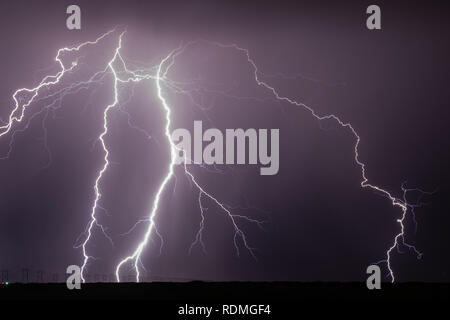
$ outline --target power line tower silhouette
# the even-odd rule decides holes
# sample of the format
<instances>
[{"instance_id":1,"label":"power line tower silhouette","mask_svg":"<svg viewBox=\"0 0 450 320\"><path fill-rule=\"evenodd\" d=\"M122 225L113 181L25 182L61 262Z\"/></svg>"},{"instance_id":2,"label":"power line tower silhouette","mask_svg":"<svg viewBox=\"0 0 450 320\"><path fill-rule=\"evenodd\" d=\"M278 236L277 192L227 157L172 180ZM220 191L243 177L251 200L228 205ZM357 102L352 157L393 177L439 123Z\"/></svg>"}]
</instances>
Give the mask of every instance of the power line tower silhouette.
<instances>
[{"instance_id":1,"label":"power line tower silhouette","mask_svg":"<svg viewBox=\"0 0 450 320\"><path fill-rule=\"evenodd\" d=\"M53 273L52 276L52 282L57 283L59 279L59 274L57 273Z\"/></svg>"},{"instance_id":2,"label":"power line tower silhouette","mask_svg":"<svg viewBox=\"0 0 450 320\"><path fill-rule=\"evenodd\" d=\"M23 268L22 271L22 282L27 283L29 282L29 269L27 268Z\"/></svg>"},{"instance_id":3,"label":"power line tower silhouette","mask_svg":"<svg viewBox=\"0 0 450 320\"><path fill-rule=\"evenodd\" d=\"M4 268L1 272L1 282L5 282L9 281L9 270L5 269Z\"/></svg>"},{"instance_id":4,"label":"power line tower silhouette","mask_svg":"<svg viewBox=\"0 0 450 320\"><path fill-rule=\"evenodd\" d=\"M39 269L36 273L36 282L40 282L40 283L44 282L44 271L40 270Z\"/></svg>"}]
</instances>

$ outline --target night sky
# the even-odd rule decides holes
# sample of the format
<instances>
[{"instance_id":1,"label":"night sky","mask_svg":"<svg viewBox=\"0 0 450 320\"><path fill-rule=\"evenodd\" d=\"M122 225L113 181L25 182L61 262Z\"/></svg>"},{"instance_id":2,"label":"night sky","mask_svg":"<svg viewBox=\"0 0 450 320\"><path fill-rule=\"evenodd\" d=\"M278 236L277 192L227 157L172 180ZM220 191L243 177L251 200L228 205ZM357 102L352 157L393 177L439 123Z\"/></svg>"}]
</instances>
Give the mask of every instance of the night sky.
<instances>
[{"instance_id":1,"label":"night sky","mask_svg":"<svg viewBox=\"0 0 450 320\"><path fill-rule=\"evenodd\" d=\"M437 192L421 199L428 204L416 210L417 231L409 214L405 221L406 240L424 254L421 260L404 246L392 254L392 265L397 281L450 282L449 149L449 25L449 4L404 1L376 2L382 9L382 30L370 31L365 27L367 2L261 2L163 1L77 1L82 13L82 30L68 31L65 25L67 1L15 1L0 2L1 40L0 119L7 120L14 105L12 95L17 88L32 88L46 75L58 72L54 59L57 49L94 39L117 26L127 25L122 52L131 65L153 66L183 42L199 39L235 44L248 49L267 83L275 87L280 94L304 103L321 115L332 113L351 123L361 138L359 150L369 181L401 198L401 184L406 181L408 187ZM331 120L319 122L306 109L274 100L269 91L256 85L251 68L242 52L201 43L180 55L169 76L178 82L192 80L246 99L237 99L202 91L195 97L210 109L202 113L187 97L165 90L173 111L173 128L192 129L194 120L202 120L206 128L280 128L280 171L274 176L259 176L259 166L218 166L221 172L191 167L199 182L220 200L231 206L234 213L265 221L264 231L242 220L240 226L246 233L249 244L256 249L256 261L240 244L241 256L235 255L232 224L218 207L205 198L205 254L198 245L188 254L200 222L197 192L178 166L165 192L155 221L164 240L161 255L157 236L147 246L141 260L147 271L147 279L228 281L233 280L364 281L367 266L384 259L399 229L401 211L380 194L360 187L361 173L353 158L354 136ZM39 114L29 122L18 123L10 158L0 160L0 269L9 271L10 280L20 280L22 269L62 275L69 264L83 264L81 248L94 197L94 182L104 156L97 139L102 130L103 110L112 100L112 76L106 76L102 82L64 97L58 111ZM135 248L148 226L140 223L130 234L124 234L140 219L147 217L156 191L168 168L169 148L164 135L164 116L153 81L121 87L124 111L111 111L109 133L105 138L112 162L101 184L101 208L95 212L113 241L114 246L96 228L87 249L96 259L89 262L87 274L113 274L117 264ZM65 86L103 69L112 56L118 33L82 52L84 64L61 82ZM0 157L8 153L12 134L0 137ZM51 100L33 102L25 116L41 111ZM129 120L152 135L151 139L129 126ZM385 264L380 264L385 282L390 280ZM123 269L123 276L134 274L129 265ZM419 193L410 193L408 201L416 201ZM53 93L56 87L42 93Z\"/></svg>"}]
</instances>

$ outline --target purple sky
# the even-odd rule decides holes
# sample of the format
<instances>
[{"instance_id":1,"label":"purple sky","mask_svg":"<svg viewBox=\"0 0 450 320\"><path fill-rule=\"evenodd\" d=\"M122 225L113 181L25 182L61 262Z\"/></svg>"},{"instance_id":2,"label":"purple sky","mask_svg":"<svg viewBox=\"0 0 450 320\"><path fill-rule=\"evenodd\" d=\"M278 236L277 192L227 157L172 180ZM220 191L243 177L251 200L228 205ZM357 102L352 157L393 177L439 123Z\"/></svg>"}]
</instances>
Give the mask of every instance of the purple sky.
<instances>
[{"instance_id":1,"label":"purple sky","mask_svg":"<svg viewBox=\"0 0 450 320\"><path fill-rule=\"evenodd\" d=\"M333 113L354 126L361 138L360 157L367 166L367 176L371 182L401 196L401 183L407 180L409 186L438 191L435 196L423 198L430 204L417 210L418 229L407 219L407 240L425 254L421 260L403 247L403 254L393 253L393 268L398 281L450 281L448 194L449 170L448 112L449 91L446 87L449 74L448 5L402 2L394 4L378 2L382 10L382 31L370 31L365 28L365 9L369 3L312 4L308 3L257 4L184 2L116 1L78 1L82 11L82 31L68 31L65 27L65 1L32 3L19 1L1 3L2 75L0 90L0 118L6 120L13 106L12 94L17 88L33 86L46 74L55 72L54 58L58 48L93 39L120 24L128 25L122 52L127 59L154 65L182 42L199 39L237 44L248 49L261 72L270 75L281 73L293 78L268 77L263 78L282 94L307 104L321 114ZM257 249L257 262L244 249L238 258L233 246L233 229L224 214L210 200L203 203L207 208L204 238L207 254L202 253L199 247L188 253L199 223L198 194L178 168L163 197L157 217L158 229L164 239L163 252L159 255L159 242L147 245L142 261L152 277L210 280L321 280L358 281L364 279L367 265L383 259L398 230L396 222L402 211L391 206L388 199L360 187L361 174L353 159L354 136L331 121L319 122L303 109L270 99L270 92L257 87L250 67L242 53L200 44L181 55L171 75L177 81L196 79L236 95L256 97L260 100L237 100L204 93L204 103L216 97L214 109L200 113L186 97L166 92L173 109L173 127L192 128L194 120L211 121L211 128L280 128L280 170L276 176L260 176L258 166L224 168L223 175L193 168L200 182L217 197L235 208L237 213L268 220L264 232L246 223L241 224L251 245ZM36 117L25 132L18 133L9 159L0 161L0 267L18 278L22 268L63 274L68 264L82 264L82 251L73 247L86 228L94 196L93 184L103 158L99 144L93 144L102 130L103 109L112 101L112 77L106 77L103 84L63 98L61 109L47 118L47 143L52 159L50 167L43 139L42 117ZM87 250L98 258L89 264L88 273L112 274L118 262L134 248L145 231L146 224L142 224L127 236L120 236L138 220L148 215L157 188L167 169L168 149L163 132L164 116L152 81L136 85L133 97L125 108L137 124L149 132L154 139L148 140L139 132L129 128L127 114L116 111L111 113L110 134L105 138L111 152L111 165L101 185L103 210L96 212L114 240L114 247L96 230ZM64 84L91 75L107 63L118 36L112 36L97 46L83 51L85 66L64 80ZM11 134L0 138L0 155L8 151ZM44 101L30 105L35 111L45 106ZM123 86L122 96L130 94L131 86Z\"/></svg>"}]
</instances>

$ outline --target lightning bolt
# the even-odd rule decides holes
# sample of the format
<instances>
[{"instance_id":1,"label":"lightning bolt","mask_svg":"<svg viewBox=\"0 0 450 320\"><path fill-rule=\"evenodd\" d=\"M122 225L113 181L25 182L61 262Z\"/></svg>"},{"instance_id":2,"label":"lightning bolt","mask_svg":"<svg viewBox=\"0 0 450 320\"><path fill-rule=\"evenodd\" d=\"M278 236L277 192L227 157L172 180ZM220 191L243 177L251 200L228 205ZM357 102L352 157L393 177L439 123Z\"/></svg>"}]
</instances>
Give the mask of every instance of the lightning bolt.
<instances>
[{"instance_id":1,"label":"lightning bolt","mask_svg":"<svg viewBox=\"0 0 450 320\"><path fill-rule=\"evenodd\" d=\"M360 169L361 175L360 187L364 188L368 188L379 193L388 198L393 206L401 209L401 218L397 219L397 223L401 226L399 233L395 235L393 244L386 252L386 263L392 283L395 279L391 264L391 254L393 249L399 246L399 240L405 246L414 251L419 259L422 257L422 253L417 250L414 246L406 243L404 239L405 237L405 227L404 222L407 216L408 208L414 208L414 206L410 205L406 199L406 192L414 190L424 193L433 194L419 189L406 189L402 184L403 196L403 200L394 196L387 190L370 183L366 175L366 165L360 159L358 150L361 140L360 136L351 124L342 120L337 116L333 114L321 115L317 114L315 110L305 104L289 98L285 96L280 95L276 89L260 79L259 74L260 74L256 64L250 55L249 51L234 44L226 45L215 42L214 45L224 48L233 48L245 55L247 62L251 65L256 83L260 86L270 91L277 100L289 103L289 104L306 109L315 118L320 121L325 120L334 120L341 127L349 130L352 134L355 140L354 149L354 161ZM413 210L414 218L415 215Z\"/></svg>"},{"instance_id":2,"label":"lightning bolt","mask_svg":"<svg viewBox=\"0 0 450 320\"><path fill-rule=\"evenodd\" d=\"M117 60L122 44L122 37L124 33L123 31L119 37L119 42L118 46L115 50L115 53L111 61L109 61L108 66L113 74L114 80L114 101L105 108L103 116L103 130L99 136L99 140L103 149L104 153L104 161L103 166L99 172L95 181L94 187L95 193L95 198L93 206L91 212L91 220L87 232L87 236L85 240L82 245L83 254L84 258L83 263L81 267L81 277L83 282L85 282L84 273L87 264L89 259L87 252L86 246L90 239L92 234L92 229L94 225L96 225L103 229L97 222L97 219L95 214L97 209L98 203L101 197L101 194L99 190L99 184L101 180L109 165L109 152L106 145L104 138L108 132L108 115L109 111L117 105L119 100L118 95L118 77L115 69L112 64Z\"/></svg>"},{"instance_id":3,"label":"lightning bolt","mask_svg":"<svg viewBox=\"0 0 450 320\"><path fill-rule=\"evenodd\" d=\"M354 138L354 162L359 167L361 175L361 188L375 191L388 199L393 207L401 210L401 217L395 221L400 225L400 231L395 235L393 243L386 251L386 259L379 262L386 263L391 281L396 281L392 267L392 253L394 249L403 246L415 252L419 259L423 254L405 241L405 220L410 210L416 223L414 209L422 205L407 202L407 193L412 192L428 193L420 189L408 189L405 184L402 185L403 197L397 198L384 188L371 184L366 175L366 165L360 160L359 149L361 138L350 122L346 122L334 114L320 115L313 109L307 105L282 95L272 86L260 79L264 76L258 69L248 50L235 44L225 44L200 40L190 42L175 49L162 59L157 66L143 69L130 70L120 52L125 31L120 32L114 54L105 69L96 73L86 81L77 82L54 93L39 97L44 88L48 90L59 83L63 76L74 71L78 64L77 59L67 68L61 58L64 53L77 52L88 45L96 45L103 39L116 32L116 28L102 35L94 41L88 41L74 47L66 47L58 50L55 60L61 69L54 75L45 76L35 88L20 88L13 93L14 107L9 116L9 121L0 127L0 137L9 133L16 123L22 122L25 117L25 112L33 102L71 93L75 93L95 83L103 82L106 75L112 75L114 94L113 101L105 107L103 114L103 129L98 138L104 154L103 164L96 177L94 184L95 197L90 213L90 220L85 231L86 237L80 246L83 253L83 263L81 269L81 278L85 282L84 274L90 259L95 257L88 254L87 246L92 239L94 228L98 227L107 238L112 242L104 227L98 221L96 214L98 209L105 210L99 203L101 198L100 183L110 164L109 153L105 139L108 132L108 116L113 109L118 108L128 116L128 122L130 126L150 137L146 131L132 124L130 115L120 107L119 84L137 83L143 80L153 80L156 86L156 95L165 114L164 135L170 150L170 159L166 174L160 183L147 218L137 221L130 231L139 223L148 223L145 234L135 249L118 263L115 270L116 279L119 283L121 270L125 264L131 263L135 271L136 281L140 282L140 266L143 267L141 256L154 232L160 239L162 249L163 239L157 228L155 220L160 206L161 198L168 187L169 183L175 176L176 155L181 152L185 159L183 167L185 175L198 191L198 203L200 211L200 224L189 250L189 254L197 244L206 252L203 236L206 209L202 203L202 199L207 198L223 212L234 228L234 246L238 256L240 253L240 244L256 259L255 249L250 245L244 232L238 225L241 220L254 224L262 229L265 222L233 213L231 206L225 204L209 192L197 180L187 165L186 152L175 145L171 138L171 121L172 109L164 93L164 88L187 95L195 105L199 106L189 91L182 88L181 84L168 78L168 72L176 62L176 58L194 44L203 43L225 49L233 49L242 55L251 68L255 83L269 92L276 101L288 103L293 106L304 108L318 121L331 120L350 132ZM10 154L16 132L25 131L32 119L39 114L42 110L29 117L27 124L23 130L14 131L10 143L10 148L5 158ZM235 96L225 92L214 92L239 99L248 98ZM43 109L53 108L57 100L61 104L61 97ZM43 124L45 138L47 133ZM47 118L47 113L43 121Z\"/></svg>"}]
</instances>

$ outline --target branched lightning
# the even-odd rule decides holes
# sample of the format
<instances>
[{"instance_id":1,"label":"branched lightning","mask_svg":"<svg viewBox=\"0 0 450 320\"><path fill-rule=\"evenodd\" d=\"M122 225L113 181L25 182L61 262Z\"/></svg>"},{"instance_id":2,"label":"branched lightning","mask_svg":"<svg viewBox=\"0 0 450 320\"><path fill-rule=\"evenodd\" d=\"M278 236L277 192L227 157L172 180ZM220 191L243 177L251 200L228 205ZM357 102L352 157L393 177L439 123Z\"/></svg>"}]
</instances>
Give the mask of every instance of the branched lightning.
<instances>
[{"instance_id":1,"label":"branched lightning","mask_svg":"<svg viewBox=\"0 0 450 320\"><path fill-rule=\"evenodd\" d=\"M256 260L254 248L250 247L244 232L239 227L235 218L240 218L259 224L262 222L243 216L232 214L228 208L216 198L205 190L197 181L192 173L188 170L186 154L184 150L178 148L172 140L170 132L171 122L171 109L166 99L163 94L162 83L167 81L167 75L170 69L174 64L177 56L186 49L186 45L173 51L160 62L156 76L157 95L165 111L166 117L165 135L170 147L171 159L167 174L163 180L155 196L152 208L149 217L149 225L143 239L132 254L120 261L116 269L116 279L120 283L120 270L123 265L129 261L133 262L136 274L136 280L138 283L140 274L138 265L140 261L143 250L147 244L155 226L155 218L158 208L161 196L170 180L174 175L174 168L176 160L176 156L177 152L182 152L184 159L184 168L185 174L189 177L191 181L199 191L199 203L202 220L199 231L197 232L196 239L200 239L203 249L205 244L201 241L202 237L204 215L204 211L201 202L201 196L204 195L213 201L222 211L226 213L232 224L235 231L234 238L234 245L238 255L240 252L237 238L241 239L245 247ZM167 65L163 73L163 69L168 61L170 61ZM190 251L195 243L191 244Z\"/></svg>"},{"instance_id":2,"label":"branched lightning","mask_svg":"<svg viewBox=\"0 0 450 320\"><path fill-rule=\"evenodd\" d=\"M98 38L94 41L87 41L75 47L68 48L66 47L58 50L55 60L59 65L61 69L56 75L45 76L37 86L31 89L26 88L22 88L15 91L13 98L15 105L9 116L9 121L4 125L0 127L0 137L8 133L16 122L21 122L24 116L25 110L32 103L39 93L42 88L46 88L59 83L61 78L67 73L72 71L77 65L76 61L72 62L70 68L66 68L66 67L61 59L61 55L68 52L78 51L82 48L88 45L94 45L110 34L115 30L111 30ZM21 98L25 100L22 104L20 95L23 93L27 93L32 95L28 99L24 98Z\"/></svg>"},{"instance_id":3,"label":"branched lightning","mask_svg":"<svg viewBox=\"0 0 450 320\"><path fill-rule=\"evenodd\" d=\"M105 138L109 131L108 116L113 109L117 109L126 115L130 126L145 135L148 139L152 138L148 132L134 124L129 113L121 107L131 99L132 94L127 101L121 101L119 84L135 83L145 80L154 81L156 88L156 95L165 115L164 135L170 150L170 159L165 176L159 184L148 216L136 222L126 234L132 232L137 225L144 223L148 224L142 239L131 253L120 261L115 268L116 281L120 282L122 266L129 263L133 266L138 283L140 279L140 268L145 269L141 260L142 255L153 233L159 237L162 249L163 239L156 226L156 219L162 198L170 182L175 177L176 156L181 152L185 159L183 167L185 175L198 192L198 204L200 211L199 227L189 248L189 254L198 244L206 254L206 248L203 238L207 209L203 204L205 199L209 199L226 217L234 229L233 243L238 256L242 247L256 260L256 249L252 247L240 225L241 220L263 229L264 222L244 215L235 214L232 207L222 202L201 185L187 165L186 152L177 147L171 138L172 120L172 108L163 91L167 90L186 95L195 106L202 107L195 100L191 91L183 88L183 83L168 79L169 70L175 65L177 57L193 45L202 42L224 49L232 49L243 55L251 69L256 84L269 92L274 100L305 109L318 121L331 120L352 134L354 141L353 151L355 164L359 167L361 175L360 187L370 189L386 197L394 207L400 209L401 215L396 221L399 225L399 232L395 235L392 245L387 249L385 262L392 282L396 280L392 267L392 253L395 248L405 247L412 251L420 258L422 253L405 241L405 220L409 211L417 228L417 224L414 209L422 205L419 198L417 203L412 204L407 201L407 193L411 192L428 193L420 189L408 189L404 183L401 187L404 197L398 198L384 188L371 184L366 175L366 165L360 160L359 149L361 138L351 123L342 120L334 114L320 115L313 109L305 104L282 95L272 86L260 79L264 76L258 69L248 50L235 44L223 44L215 42L207 42L202 40L190 42L173 50L154 67L137 69L134 63L135 70L130 69L121 53L123 37L126 31L120 32L114 54L105 69L97 72L87 80L73 83L50 94L43 94L44 89L48 90L61 82L62 77L74 71L79 64L77 59L67 68L62 60L62 55L69 52L77 52L87 46L96 45L102 40L115 33L115 28L93 41L87 41L75 47L66 47L58 50L55 60L61 69L54 75L45 76L35 88L22 88L15 91L13 95L14 107L7 122L0 127L0 137L10 133L16 123L22 122L30 105L39 101L54 99L42 109L29 116L23 128L12 132L8 151L4 159L10 155L16 134L26 130L33 118L43 113L44 146L50 155L46 139L47 133L45 124L49 111L60 107L64 96L68 94L74 94L96 83L104 83L106 76L113 76L113 101L104 108L103 115L103 129L98 137L103 153L103 163L94 182L94 201L90 211L90 219L85 231L85 238L81 245L83 256L83 263L81 269L81 278L85 281L84 275L90 259L94 257L88 254L88 244L92 240L94 228L98 228L109 240L113 245L113 240L107 233L106 228L99 223L96 214L98 209L106 211L99 203L101 197L100 184L110 164L110 155ZM217 91L203 88L203 90L237 99L249 99L266 100L250 97L234 96L227 92Z\"/></svg>"},{"instance_id":4,"label":"branched lightning","mask_svg":"<svg viewBox=\"0 0 450 320\"><path fill-rule=\"evenodd\" d=\"M109 164L109 152L106 145L104 138L108 131L108 115L109 111L117 105L119 100L118 93L118 77L115 69L112 64L117 60L122 43L122 37L124 33L123 31L119 37L119 42L118 46L115 50L115 53L111 61L109 61L108 65L113 75L114 81L114 101L105 108L103 116L103 130L99 137L104 153L104 161L102 169L99 172L95 181L94 187L95 193L95 198L93 206L91 212L91 220L87 232L87 236L85 240L82 245L83 254L84 258L83 263L81 267L81 277L84 283L85 281L83 274L89 259L89 255L87 253L86 246L90 239L92 234L92 229L94 225L100 226L103 231L103 229L98 223L95 215L97 208L101 195L99 188L99 183L107 169Z\"/></svg>"}]
</instances>

